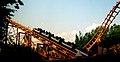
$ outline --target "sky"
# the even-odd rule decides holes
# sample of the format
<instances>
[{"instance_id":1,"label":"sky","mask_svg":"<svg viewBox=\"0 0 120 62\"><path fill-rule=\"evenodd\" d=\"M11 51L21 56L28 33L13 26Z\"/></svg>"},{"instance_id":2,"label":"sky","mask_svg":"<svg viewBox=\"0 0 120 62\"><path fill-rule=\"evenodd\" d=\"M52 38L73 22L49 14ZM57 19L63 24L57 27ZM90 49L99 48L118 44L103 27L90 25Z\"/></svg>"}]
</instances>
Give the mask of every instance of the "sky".
<instances>
[{"instance_id":1,"label":"sky","mask_svg":"<svg viewBox=\"0 0 120 62\"><path fill-rule=\"evenodd\" d=\"M24 6L20 6L20 9L13 15L15 15L12 19L21 24L25 26L30 28L31 29L37 27L41 28L47 31L49 31L54 34L63 38L67 41L72 41L73 43L75 39L75 35L79 33L77 32L81 31L83 34L84 36L84 33L89 32L93 29L95 29L99 24L100 26L103 20L106 16L108 13L116 3L119 0L22 0L24 4ZM113 23L120 24L120 15L118 15L116 19L113 22Z\"/></svg>"}]
</instances>

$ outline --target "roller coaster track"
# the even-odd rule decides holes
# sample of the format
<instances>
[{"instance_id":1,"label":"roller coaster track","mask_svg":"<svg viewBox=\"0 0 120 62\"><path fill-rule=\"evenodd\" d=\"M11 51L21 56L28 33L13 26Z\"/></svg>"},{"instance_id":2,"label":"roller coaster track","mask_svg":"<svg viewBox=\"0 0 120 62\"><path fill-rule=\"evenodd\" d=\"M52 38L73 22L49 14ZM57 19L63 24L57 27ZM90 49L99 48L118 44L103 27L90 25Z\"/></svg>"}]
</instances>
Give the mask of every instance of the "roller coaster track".
<instances>
[{"instance_id":1,"label":"roller coaster track","mask_svg":"<svg viewBox=\"0 0 120 62\"><path fill-rule=\"evenodd\" d=\"M8 20L10 24L11 24L16 27L22 30L29 35L34 36L32 37L36 38L41 41L41 40L45 40L49 42L49 44L52 44L53 46L53 44L57 47L59 47L63 49L64 49L64 50L69 52L69 54L75 54L75 52L73 52L67 49L60 45L49 39L37 33L32 31L32 30L29 29L24 26L23 26L20 24L12 20ZM50 46L54 49L57 50L61 53L67 56L68 56L68 55L64 53L60 50L57 49L57 48ZM73 56L69 56L69 58L73 58Z\"/></svg>"},{"instance_id":2,"label":"roller coaster track","mask_svg":"<svg viewBox=\"0 0 120 62\"><path fill-rule=\"evenodd\" d=\"M9 23L13 26L22 30L29 35L32 36L37 39L41 41L42 43L47 44L53 49L58 52L61 53L61 54L69 59L75 58L75 54L78 52L75 52L71 50L70 50L67 48L63 46L48 38L35 32L28 28L12 20L8 19ZM79 51L80 53L86 56L88 56L88 55L81 51ZM42 55L45 57L47 56ZM26 41L28 41L27 38ZM44 42L47 41L47 43ZM44 41L43 42L43 40L44 40ZM54 48L54 46L55 46L55 47Z\"/></svg>"},{"instance_id":3,"label":"roller coaster track","mask_svg":"<svg viewBox=\"0 0 120 62\"><path fill-rule=\"evenodd\" d=\"M97 31L91 39L83 48L87 50L87 51L91 51L90 50L97 42L101 42L100 39L106 30L108 28L109 28L110 25L119 13L120 11L120 5L119 7L120 2L119 0L119 3L118 1L114 7L113 5L112 11L111 9L107 16L104 20L102 24L98 29Z\"/></svg>"},{"instance_id":4,"label":"roller coaster track","mask_svg":"<svg viewBox=\"0 0 120 62\"><path fill-rule=\"evenodd\" d=\"M32 36L37 39L44 44L50 45L48 46L51 48L58 53L59 53L58 56L62 56L60 55L64 56L64 59L74 59L77 52L75 52L67 48L60 44L59 44L56 42L42 35L37 33L26 27L17 22L14 21L10 19L8 19L9 23L13 26L19 29L24 31L27 35ZM87 50L87 51L91 51L90 50L94 45L95 44L98 42L99 42L100 39L104 33L107 27L108 29L110 25L118 14L119 14L120 10L117 9L120 9L119 4L120 4L120 0L119 2L117 2L116 6L113 6L112 10L109 12L107 16L104 20L102 24L98 29L96 33L92 38L83 48ZM76 51L80 52L83 56L87 56L89 55L79 50ZM25 40L28 42L30 42L26 37L25 35ZM42 54L40 54L44 57L46 57L46 55ZM52 58L52 59L53 60L55 57Z\"/></svg>"}]
</instances>

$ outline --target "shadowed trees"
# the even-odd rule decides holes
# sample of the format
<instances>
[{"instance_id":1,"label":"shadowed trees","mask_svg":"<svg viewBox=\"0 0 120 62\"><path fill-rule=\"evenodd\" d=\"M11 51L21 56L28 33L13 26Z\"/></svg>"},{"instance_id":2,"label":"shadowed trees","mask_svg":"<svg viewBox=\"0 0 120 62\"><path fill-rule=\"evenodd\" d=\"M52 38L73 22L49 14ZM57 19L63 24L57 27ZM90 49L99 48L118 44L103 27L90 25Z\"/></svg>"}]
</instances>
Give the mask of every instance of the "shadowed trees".
<instances>
[{"instance_id":1,"label":"shadowed trees","mask_svg":"<svg viewBox=\"0 0 120 62\"><path fill-rule=\"evenodd\" d=\"M93 30L90 32L85 33L84 37L80 31L79 32L79 36L76 34L75 44L79 47L78 48L82 49L84 47L82 46L86 46L85 45L92 37L95 33L97 31L98 27L94 30Z\"/></svg>"},{"instance_id":2,"label":"shadowed trees","mask_svg":"<svg viewBox=\"0 0 120 62\"><path fill-rule=\"evenodd\" d=\"M8 25L9 23L7 19L5 18L11 19L14 15L14 13L18 10L21 5L24 5L22 1L20 0L0 0L0 62L9 62L7 61L12 62L38 62L42 61L42 56L41 58L40 54L36 53L34 50L29 47L26 47L14 44L15 45L10 44L12 45L6 43L7 39L8 41L7 37Z\"/></svg>"},{"instance_id":3,"label":"shadowed trees","mask_svg":"<svg viewBox=\"0 0 120 62\"><path fill-rule=\"evenodd\" d=\"M111 26L108 32L109 33L104 33L108 35L103 35L106 37L103 37L107 39L102 39L103 41L103 43L100 45L105 46L103 45L102 44L110 44L105 47L110 47L112 45L120 44L120 25L113 24L115 25Z\"/></svg>"},{"instance_id":4,"label":"shadowed trees","mask_svg":"<svg viewBox=\"0 0 120 62\"><path fill-rule=\"evenodd\" d=\"M102 41L99 45L103 47L108 48L113 47L111 46L116 45L116 47L119 47L117 45L120 44L120 25L113 24L109 29L107 29L101 39L101 41ZM97 29L97 27L94 31L93 29L91 32L84 33L86 34L84 36L80 36L76 35L75 44L79 46L78 48L82 49L85 44L90 40L95 33ZM97 45L93 46L92 50L93 49L95 49L93 48L98 46ZM115 48L117 49L119 48ZM81 39L80 40L80 38L81 38Z\"/></svg>"},{"instance_id":5,"label":"shadowed trees","mask_svg":"<svg viewBox=\"0 0 120 62\"><path fill-rule=\"evenodd\" d=\"M109 31L104 34L102 38L102 43L101 41L100 46L104 47L102 48L107 48L107 53L110 54L120 54L120 25L118 25L114 24L114 25L110 27Z\"/></svg>"},{"instance_id":6,"label":"shadowed trees","mask_svg":"<svg viewBox=\"0 0 120 62\"><path fill-rule=\"evenodd\" d=\"M9 22L8 22L6 18L12 19L11 18L13 15L14 17L14 12L18 10L20 5L24 5L22 1L20 0L0 0L0 42L4 42L7 41L7 31Z\"/></svg>"},{"instance_id":7,"label":"shadowed trees","mask_svg":"<svg viewBox=\"0 0 120 62\"><path fill-rule=\"evenodd\" d=\"M0 52L0 62L9 62L7 61L12 62L41 62L42 60L42 56L29 47L26 47L18 45L10 45L12 46L5 44L3 44L1 49L2 49Z\"/></svg>"},{"instance_id":8,"label":"shadowed trees","mask_svg":"<svg viewBox=\"0 0 120 62\"><path fill-rule=\"evenodd\" d=\"M6 19L6 16L8 18L12 18L10 17L15 15L13 14L16 10L17 12L17 8L18 10L20 5L24 5L22 1L20 0L0 0L0 20Z\"/></svg>"}]
</instances>

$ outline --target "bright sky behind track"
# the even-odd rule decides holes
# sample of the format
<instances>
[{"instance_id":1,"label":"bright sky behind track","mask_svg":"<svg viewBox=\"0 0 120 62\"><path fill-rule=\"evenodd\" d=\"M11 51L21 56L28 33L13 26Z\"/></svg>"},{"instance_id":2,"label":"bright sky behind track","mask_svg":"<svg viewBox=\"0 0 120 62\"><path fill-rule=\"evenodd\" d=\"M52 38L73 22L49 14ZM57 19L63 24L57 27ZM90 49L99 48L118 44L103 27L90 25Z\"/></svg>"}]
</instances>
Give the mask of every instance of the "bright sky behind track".
<instances>
[{"instance_id":1,"label":"bright sky behind track","mask_svg":"<svg viewBox=\"0 0 120 62\"><path fill-rule=\"evenodd\" d=\"M17 21L18 22L27 27L29 26L30 28L37 27L41 27L41 28L51 32L64 38L68 41L74 41L75 37L75 34L79 32L77 31L82 31L80 32L85 33L89 31L97 26L101 24L101 23L108 13L112 8L112 6L114 6L118 0L23 0L23 2L25 5L20 7L20 8L17 13L16 11L14 18L13 16L13 20ZM118 15L116 19L115 19L113 23L120 24L120 15Z\"/></svg>"}]
</instances>

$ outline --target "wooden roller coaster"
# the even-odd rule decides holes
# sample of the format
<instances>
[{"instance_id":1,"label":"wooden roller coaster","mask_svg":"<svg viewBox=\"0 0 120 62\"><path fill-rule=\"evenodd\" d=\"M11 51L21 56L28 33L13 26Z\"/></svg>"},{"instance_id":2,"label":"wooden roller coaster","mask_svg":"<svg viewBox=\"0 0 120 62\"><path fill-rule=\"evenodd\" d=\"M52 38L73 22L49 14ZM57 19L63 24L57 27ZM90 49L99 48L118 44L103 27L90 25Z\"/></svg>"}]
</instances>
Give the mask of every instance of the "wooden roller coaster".
<instances>
[{"instance_id":1,"label":"wooden roller coaster","mask_svg":"<svg viewBox=\"0 0 120 62\"><path fill-rule=\"evenodd\" d=\"M15 34L14 38L16 39L16 44L28 46L33 47L31 48L35 49L35 51L42 55L45 60L47 59L48 60L65 59L74 59L76 54L78 53L76 52L80 52L83 57L88 57L89 55L87 53L83 52L76 48L73 49L73 50L63 45L64 43L61 44L52 39L49 38L34 31L16 22L12 20L8 19L9 23L10 23L9 26L9 36L11 32L11 31L14 32L14 36ZM82 48L87 49L85 50L89 52L92 47L98 42L100 42L100 40L106 29L107 27L108 29L110 25L119 13L120 12L119 8L120 10L120 5L119 7L120 2L119 0L119 3L118 1L114 7L113 5L112 11L111 9L107 16L104 20L102 24L98 29L96 33L91 39L91 40ZM39 43L35 44L34 40L31 39L33 38L37 39ZM11 28L16 28L12 30L11 30ZM22 32L19 32L19 30L22 30ZM8 37L10 37L11 40L12 35ZM21 38L22 36L22 40ZM12 43L14 43L13 41Z\"/></svg>"}]
</instances>

